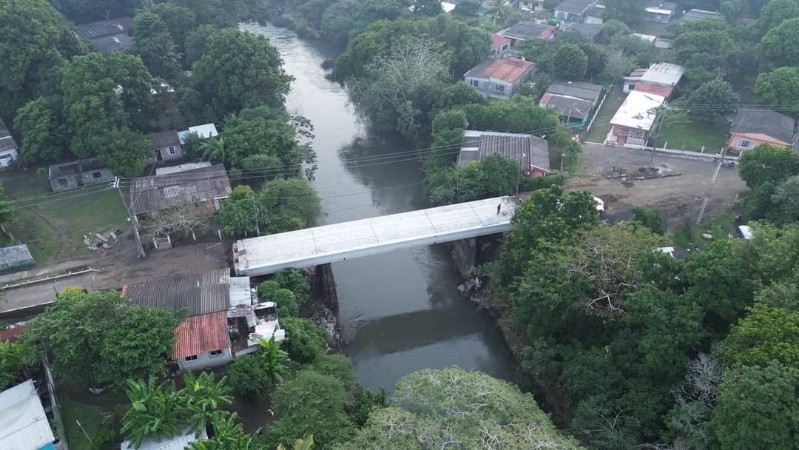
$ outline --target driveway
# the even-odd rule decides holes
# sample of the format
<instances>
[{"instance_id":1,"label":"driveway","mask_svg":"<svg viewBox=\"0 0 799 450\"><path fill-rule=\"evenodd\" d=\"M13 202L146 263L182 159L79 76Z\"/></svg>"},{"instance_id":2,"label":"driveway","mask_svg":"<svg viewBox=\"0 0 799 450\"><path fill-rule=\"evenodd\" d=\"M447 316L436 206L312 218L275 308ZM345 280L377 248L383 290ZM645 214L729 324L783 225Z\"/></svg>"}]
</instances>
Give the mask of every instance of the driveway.
<instances>
[{"instance_id":1,"label":"driveway","mask_svg":"<svg viewBox=\"0 0 799 450\"><path fill-rule=\"evenodd\" d=\"M580 176L567 180L567 190L588 190L605 201L607 218L624 219L631 217L633 205L657 208L664 212L669 227L677 226L688 220L695 221L706 198L708 199L704 217L730 209L739 193L747 188L735 169L721 167L714 181L717 164L708 159L697 159L639 150L633 150L594 144L583 144ZM639 168L655 167L667 177L632 181L631 185L625 185L617 179L608 179L606 175L622 172L633 175L640 174Z\"/></svg>"}]
</instances>

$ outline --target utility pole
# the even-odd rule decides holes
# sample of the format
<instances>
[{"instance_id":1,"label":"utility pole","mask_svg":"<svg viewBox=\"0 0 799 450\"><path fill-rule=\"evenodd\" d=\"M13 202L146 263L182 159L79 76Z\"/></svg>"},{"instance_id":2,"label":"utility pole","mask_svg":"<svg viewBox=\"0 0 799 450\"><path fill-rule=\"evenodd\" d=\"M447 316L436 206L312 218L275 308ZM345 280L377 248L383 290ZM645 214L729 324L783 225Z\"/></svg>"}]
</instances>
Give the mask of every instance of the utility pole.
<instances>
[{"instance_id":1,"label":"utility pole","mask_svg":"<svg viewBox=\"0 0 799 450\"><path fill-rule=\"evenodd\" d=\"M123 205L128 213L128 220L133 228L134 236L137 247L138 257L144 259L147 255L142 244L138 228L138 220L132 211L133 205L126 205L124 195L121 188L120 177L115 177L113 187L117 189L120 195Z\"/></svg>"},{"instance_id":2,"label":"utility pole","mask_svg":"<svg viewBox=\"0 0 799 450\"><path fill-rule=\"evenodd\" d=\"M254 216L255 216L256 231L258 236L260 236L260 232L258 216L258 212L255 201L255 199L253 196L252 200Z\"/></svg>"}]
</instances>

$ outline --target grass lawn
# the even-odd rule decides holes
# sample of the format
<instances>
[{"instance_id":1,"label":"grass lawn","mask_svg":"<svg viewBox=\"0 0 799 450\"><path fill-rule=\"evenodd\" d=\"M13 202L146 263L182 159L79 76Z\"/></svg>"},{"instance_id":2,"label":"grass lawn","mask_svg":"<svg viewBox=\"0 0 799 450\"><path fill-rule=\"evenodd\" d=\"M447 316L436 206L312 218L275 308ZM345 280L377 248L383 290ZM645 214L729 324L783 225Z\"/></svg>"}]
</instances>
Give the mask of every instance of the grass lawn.
<instances>
[{"instance_id":1,"label":"grass lawn","mask_svg":"<svg viewBox=\"0 0 799 450\"><path fill-rule=\"evenodd\" d=\"M116 411L121 414L127 406L127 400L124 394L120 392L110 392L97 395L88 393L89 392L77 394L62 386L58 386L56 395L58 399L66 436L66 440L70 450L94 450L95 446L99 450L107 448L119 448L118 430L111 430L109 422L103 416L111 416Z\"/></svg>"},{"instance_id":2,"label":"grass lawn","mask_svg":"<svg viewBox=\"0 0 799 450\"><path fill-rule=\"evenodd\" d=\"M611 128L610 121L627 96L622 91L623 86L620 84L613 85L600 109L592 126L588 133L584 135L584 140L589 142L604 143L606 137Z\"/></svg>"},{"instance_id":3,"label":"grass lawn","mask_svg":"<svg viewBox=\"0 0 799 450\"><path fill-rule=\"evenodd\" d=\"M66 229L68 240L63 243L65 251L72 255L85 254L89 252L83 242L83 236L99 232L102 233L122 228L126 222L127 214L118 191L113 189L89 194L82 194L78 191L73 192L59 200L42 204L36 207L39 213L47 218L53 223Z\"/></svg>"},{"instance_id":4,"label":"grass lawn","mask_svg":"<svg viewBox=\"0 0 799 450\"><path fill-rule=\"evenodd\" d=\"M705 153L719 153L725 145L729 126L728 122L722 118L714 121L700 121L689 117L684 113L670 113L665 118L655 138L655 142L658 147L662 147L665 143L668 149L699 151L705 146Z\"/></svg>"},{"instance_id":5,"label":"grass lawn","mask_svg":"<svg viewBox=\"0 0 799 450\"><path fill-rule=\"evenodd\" d=\"M728 239L728 235L735 235L735 224L732 212L725 212L708 217L698 226L692 221L678 227L671 231L671 235L672 241L676 246L691 249L697 247L701 248L713 241L702 238L702 234L709 233L713 236L713 240L723 240Z\"/></svg>"}]
</instances>

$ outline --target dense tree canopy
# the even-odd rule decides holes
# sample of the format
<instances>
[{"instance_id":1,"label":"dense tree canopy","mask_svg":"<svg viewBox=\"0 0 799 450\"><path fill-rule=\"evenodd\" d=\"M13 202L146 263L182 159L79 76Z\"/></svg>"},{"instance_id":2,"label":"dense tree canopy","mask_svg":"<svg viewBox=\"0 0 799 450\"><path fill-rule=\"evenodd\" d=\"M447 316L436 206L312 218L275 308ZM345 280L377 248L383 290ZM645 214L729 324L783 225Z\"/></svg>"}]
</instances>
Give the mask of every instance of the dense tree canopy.
<instances>
[{"instance_id":1,"label":"dense tree canopy","mask_svg":"<svg viewBox=\"0 0 799 450\"><path fill-rule=\"evenodd\" d=\"M398 382L396 389L389 399L390 408L373 410L366 425L353 440L337 448L341 450L369 449L402 450L437 448L454 445L459 448L554 449L573 449L580 448L576 442L555 428L530 395L522 393L516 386L478 372L469 372L454 367L441 370L427 369L407 375Z\"/></svg>"},{"instance_id":2,"label":"dense tree canopy","mask_svg":"<svg viewBox=\"0 0 799 450\"><path fill-rule=\"evenodd\" d=\"M5 74L0 79L0 117L6 120L7 125L12 123L16 110L35 97L57 93L60 71L65 61L78 52L78 43L73 31L64 22L58 13L47 0L1 0L0 5L0 60L4 61Z\"/></svg>"},{"instance_id":3,"label":"dense tree canopy","mask_svg":"<svg viewBox=\"0 0 799 450\"><path fill-rule=\"evenodd\" d=\"M781 182L790 177L799 174L799 154L788 149L778 148L764 144L759 146L754 149L745 151L739 161L739 174L749 188L753 188L766 182L777 183Z\"/></svg>"},{"instance_id":4,"label":"dense tree canopy","mask_svg":"<svg viewBox=\"0 0 799 450\"><path fill-rule=\"evenodd\" d=\"M757 51L761 60L772 67L791 66L795 66L799 65L799 17L786 20L779 25L768 31L757 46Z\"/></svg>"},{"instance_id":5,"label":"dense tree canopy","mask_svg":"<svg viewBox=\"0 0 799 450\"><path fill-rule=\"evenodd\" d=\"M759 104L768 105L772 108L778 107L779 111L790 115L799 116L799 107L792 99L799 98L799 68L795 67L780 67L769 72L764 72L758 75L754 89L754 93Z\"/></svg>"},{"instance_id":6,"label":"dense tree canopy","mask_svg":"<svg viewBox=\"0 0 799 450\"><path fill-rule=\"evenodd\" d=\"M174 329L179 323L179 318L171 311L155 308L140 308L129 306L121 300L117 292L85 294L81 290L68 290L60 294L55 304L31 322L22 339L22 343L35 351L48 354L55 374L85 386L121 385L127 378L146 377L165 374L167 367L167 358L172 352L175 340Z\"/></svg>"},{"instance_id":7,"label":"dense tree canopy","mask_svg":"<svg viewBox=\"0 0 799 450\"><path fill-rule=\"evenodd\" d=\"M266 38L236 29L224 29L210 34L203 56L194 65L194 75L199 92L211 104L217 119L229 113L234 113L246 107L256 107L264 104L273 109L281 110L292 78L283 71L281 59L277 51Z\"/></svg>"},{"instance_id":8,"label":"dense tree canopy","mask_svg":"<svg viewBox=\"0 0 799 450\"><path fill-rule=\"evenodd\" d=\"M733 89L731 84L719 78L703 83L691 92L687 100L691 107L691 114L699 118L711 119L717 117L729 115L734 112L739 100L739 96Z\"/></svg>"}]
</instances>

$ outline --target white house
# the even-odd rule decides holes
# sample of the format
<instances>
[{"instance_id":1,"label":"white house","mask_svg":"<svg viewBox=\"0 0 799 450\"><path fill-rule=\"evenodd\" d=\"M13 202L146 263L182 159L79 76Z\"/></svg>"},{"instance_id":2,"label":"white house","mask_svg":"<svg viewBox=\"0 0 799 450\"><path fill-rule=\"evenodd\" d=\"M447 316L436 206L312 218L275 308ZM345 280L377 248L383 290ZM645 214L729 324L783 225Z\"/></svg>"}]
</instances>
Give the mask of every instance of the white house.
<instances>
[{"instance_id":1,"label":"white house","mask_svg":"<svg viewBox=\"0 0 799 450\"><path fill-rule=\"evenodd\" d=\"M638 91L632 91L628 96L610 121L612 127L605 141L605 145L614 145L632 148L645 148L649 134L653 131L657 114L657 110L665 101L665 97Z\"/></svg>"},{"instance_id":2,"label":"white house","mask_svg":"<svg viewBox=\"0 0 799 450\"><path fill-rule=\"evenodd\" d=\"M0 393L0 449L18 450L55 450L55 438L51 428L36 388L32 380L29 380Z\"/></svg>"},{"instance_id":3,"label":"white house","mask_svg":"<svg viewBox=\"0 0 799 450\"><path fill-rule=\"evenodd\" d=\"M213 123L207 123L205 124L188 127L188 129L178 132L181 144L185 144L187 138L189 134L196 134L199 138L203 139L210 138L218 136L218 131Z\"/></svg>"},{"instance_id":4,"label":"white house","mask_svg":"<svg viewBox=\"0 0 799 450\"><path fill-rule=\"evenodd\" d=\"M15 163L18 159L18 146L1 119L0 121L0 167L3 168L9 167Z\"/></svg>"}]
</instances>

